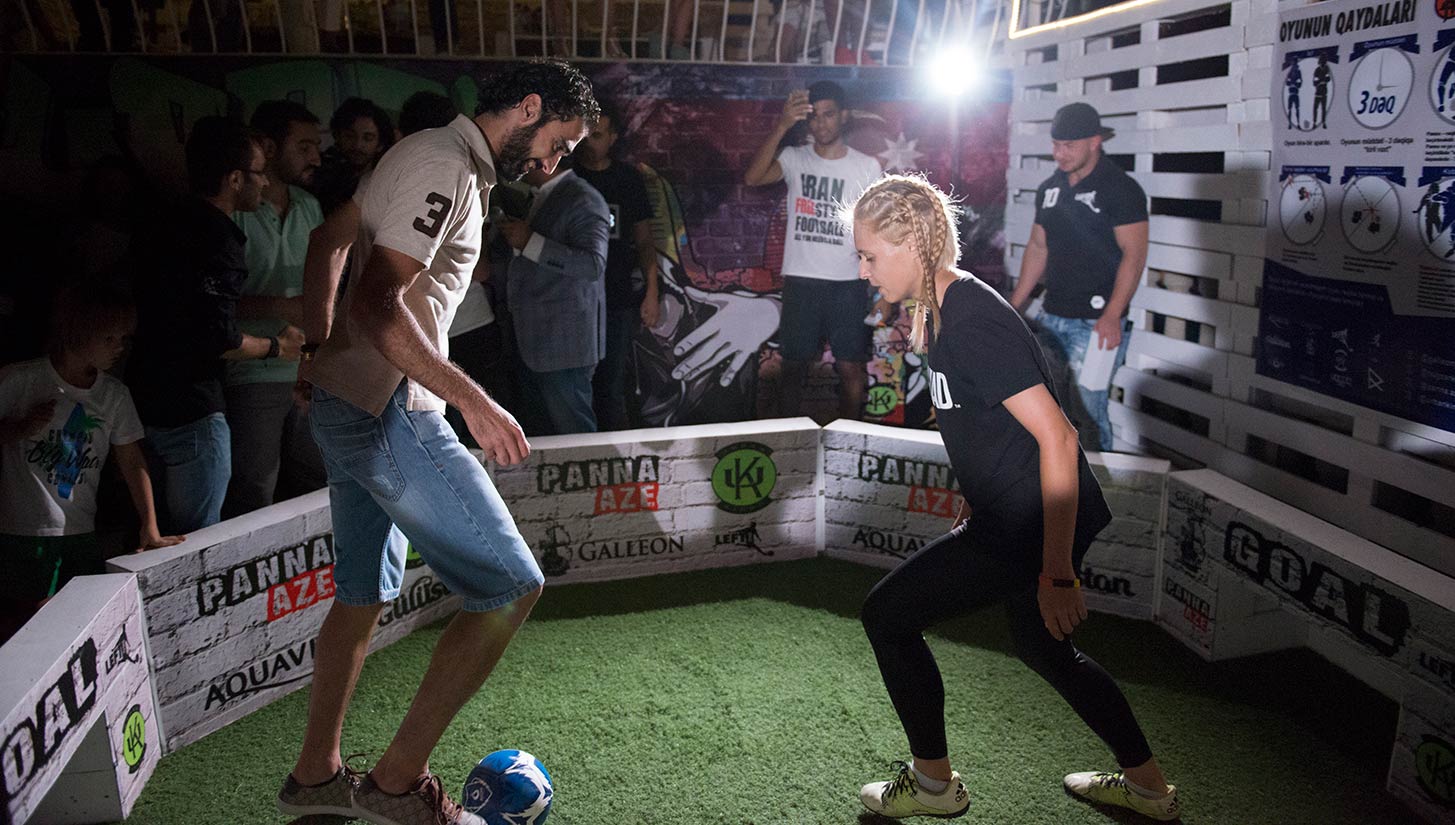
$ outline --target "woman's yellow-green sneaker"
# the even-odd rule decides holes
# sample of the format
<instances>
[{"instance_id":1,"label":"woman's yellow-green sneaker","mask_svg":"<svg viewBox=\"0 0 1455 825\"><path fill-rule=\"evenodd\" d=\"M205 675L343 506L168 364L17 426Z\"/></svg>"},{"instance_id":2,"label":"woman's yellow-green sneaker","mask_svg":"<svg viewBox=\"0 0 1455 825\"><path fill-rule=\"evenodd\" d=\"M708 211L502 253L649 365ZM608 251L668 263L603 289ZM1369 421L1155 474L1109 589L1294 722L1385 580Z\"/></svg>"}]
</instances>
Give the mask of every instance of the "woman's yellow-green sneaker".
<instances>
[{"instance_id":1,"label":"woman's yellow-green sneaker","mask_svg":"<svg viewBox=\"0 0 1455 825\"><path fill-rule=\"evenodd\" d=\"M900 818L915 816L927 816L947 819L962 816L969 808L968 794L958 772L953 772L947 788L941 793L935 795L919 785L910 766L903 762L895 762L899 773L890 781L870 783L863 786L860 793L861 802L870 811L887 817Z\"/></svg>"},{"instance_id":2,"label":"woman's yellow-green sneaker","mask_svg":"<svg viewBox=\"0 0 1455 825\"><path fill-rule=\"evenodd\" d=\"M1176 787L1168 784L1169 792L1163 797L1154 799L1145 797L1128 787L1123 773L1083 772L1068 775L1063 779L1066 790L1078 797L1100 804L1125 808L1159 821L1171 821L1180 818L1180 807Z\"/></svg>"}]
</instances>

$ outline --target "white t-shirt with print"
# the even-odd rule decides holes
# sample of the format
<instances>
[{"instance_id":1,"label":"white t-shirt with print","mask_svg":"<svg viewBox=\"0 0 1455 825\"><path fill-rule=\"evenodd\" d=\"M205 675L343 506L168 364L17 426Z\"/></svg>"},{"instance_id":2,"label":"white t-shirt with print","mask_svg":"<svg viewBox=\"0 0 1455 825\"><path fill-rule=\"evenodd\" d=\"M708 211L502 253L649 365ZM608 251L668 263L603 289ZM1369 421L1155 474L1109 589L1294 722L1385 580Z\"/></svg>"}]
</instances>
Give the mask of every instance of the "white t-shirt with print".
<instances>
[{"instance_id":1,"label":"white t-shirt with print","mask_svg":"<svg viewBox=\"0 0 1455 825\"><path fill-rule=\"evenodd\" d=\"M35 434L0 446L0 533L25 536L63 536L94 532L97 506L97 485L111 445L136 443L145 435L129 391L120 380L102 372L89 390L65 383L47 357L10 365L0 370L0 419L23 418L34 406L54 398L56 404L50 421Z\"/></svg>"},{"instance_id":2,"label":"white t-shirt with print","mask_svg":"<svg viewBox=\"0 0 1455 825\"><path fill-rule=\"evenodd\" d=\"M778 157L788 189L786 233L782 274L792 276L839 281L855 280L858 276L858 261L852 237L852 227L839 221L839 211L842 206L853 201L882 174L877 160L850 147L843 158L830 160L820 157L811 145L785 148Z\"/></svg>"}]
</instances>

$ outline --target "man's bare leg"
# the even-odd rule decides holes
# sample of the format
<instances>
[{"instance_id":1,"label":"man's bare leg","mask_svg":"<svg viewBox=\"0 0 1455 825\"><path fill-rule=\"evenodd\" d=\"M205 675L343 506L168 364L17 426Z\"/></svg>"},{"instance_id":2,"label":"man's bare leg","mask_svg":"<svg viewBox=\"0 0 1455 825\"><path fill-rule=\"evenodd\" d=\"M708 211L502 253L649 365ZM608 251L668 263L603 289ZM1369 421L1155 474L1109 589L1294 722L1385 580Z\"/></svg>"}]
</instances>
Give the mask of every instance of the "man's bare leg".
<instances>
[{"instance_id":1,"label":"man's bare leg","mask_svg":"<svg viewBox=\"0 0 1455 825\"><path fill-rule=\"evenodd\" d=\"M334 601L320 630L316 645L314 677L310 691L309 715L303 746L293 772L294 778L303 785L316 785L331 779L341 767L340 746L343 721L383 605L359 606L348 605Z\"/></svg>"},{"instance_id":2,"label":"man's bare leg","mask_svg":"<svg viewBox=\"0 0 1455 825\"><path fill-rule=\"evenodd\" d=\"M408 712L393 740L371 772L375 782L386 795L407 792L428 769L429 755L461 707L477 693L541 594L539 587L508 606L486 613L460 612L448 625L438 641L428 669Z\"/></svg>"},{"instance_id":3,"label":"man's bare leg","mask_svg":"<svg viewBox=\"0 0 1455 825\"><path fill-rule=\"evenodd\" d=\"M784 358L781 363L778 414L781 418L799 416L803 386L809 371L809 362Z\"/></svg>"}]
</instances>

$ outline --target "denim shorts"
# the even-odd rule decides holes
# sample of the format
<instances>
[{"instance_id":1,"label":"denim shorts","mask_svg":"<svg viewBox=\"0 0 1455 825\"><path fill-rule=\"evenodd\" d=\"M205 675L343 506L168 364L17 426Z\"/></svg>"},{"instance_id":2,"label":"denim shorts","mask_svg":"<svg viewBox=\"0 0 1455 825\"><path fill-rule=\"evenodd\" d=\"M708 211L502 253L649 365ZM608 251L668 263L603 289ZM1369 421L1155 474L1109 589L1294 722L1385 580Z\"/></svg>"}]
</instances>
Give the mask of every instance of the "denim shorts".
<instances>
[{"instance_id":1,"label":"denim shorts","mask_svg":"<svg viewBox=\"0 0 1455 825\"><path fill-rule=\"evenodd\" d=\"M782 293L782 315L778 333L783 358L795 361L817 361L821 354L822 340L828 339L835 361L866 362L870 353L872 329L863 323L872 305L866 283L857 279L850 281L835 281L786 275Z\"/></svg>"},{"instance_id":2,"label":"denim shorts","mask_svg":"<svg viewBox=\"0 0 1455 825\"><path fill-rule=\"evenodd\" d=\"M407 386L402 383L379 418L317 387L312 391L311 427L327 468L335 545L335 599L344 604L367 606L391 600L400 593L408 541L449 591L461 596L464 610L480 612L501 608L543 585L544 577L483 465L462 446L440 412L406 410Z\"/></svg>"}]
</instances>

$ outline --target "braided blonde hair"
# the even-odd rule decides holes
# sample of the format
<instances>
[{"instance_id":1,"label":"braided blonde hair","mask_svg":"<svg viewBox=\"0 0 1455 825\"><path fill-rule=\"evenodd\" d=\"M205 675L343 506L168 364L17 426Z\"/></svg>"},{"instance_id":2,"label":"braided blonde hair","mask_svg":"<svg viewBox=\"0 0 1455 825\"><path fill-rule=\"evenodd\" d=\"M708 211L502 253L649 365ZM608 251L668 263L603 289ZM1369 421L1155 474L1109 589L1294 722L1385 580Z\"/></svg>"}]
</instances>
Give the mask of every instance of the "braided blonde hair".
<instances>
[{"instance_id":1,"label":"braided blonde hair","mask_svg":"<svg viewBox=\"0 0 1455 825\"><path fill-rule=\"evenodd\" d=\"M915 297L916 304L910 338L911 347L918 352L924 351L930 337L937 337L940 327L940 310L935 287L935 274L942 269L954 267L959 257L959 237L957 225L960 210L947 195L919 174L905 175L885 175L865 190L852 206L851 219L863 224L896 246L911 242L923 270L919 292Z\"/></svg>"}]
</instances>

